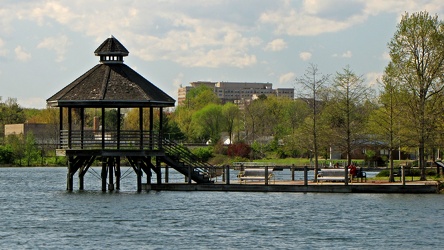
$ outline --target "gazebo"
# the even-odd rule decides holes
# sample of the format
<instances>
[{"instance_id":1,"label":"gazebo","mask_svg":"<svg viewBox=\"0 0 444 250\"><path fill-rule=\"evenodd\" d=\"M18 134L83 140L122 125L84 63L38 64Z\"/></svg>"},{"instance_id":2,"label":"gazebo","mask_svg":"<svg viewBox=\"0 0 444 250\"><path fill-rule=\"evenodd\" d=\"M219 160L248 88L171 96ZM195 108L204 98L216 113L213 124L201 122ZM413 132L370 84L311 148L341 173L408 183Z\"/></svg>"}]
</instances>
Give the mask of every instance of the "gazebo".
<instances>
[{"instance_id":1,"label":"gazebo","mask_svg":"<svg viewBox=\"0 0 444 250\"><path fill-rule=\"evenodd\" d=\"M100 57L100 63L79 77L47 100L47 106L59 108L59 127L60 131L59 144L56 154L66 156L68 160L67 190L73 191L73 175L78 171L80 191L84 189L84 175L94 162L101 161L101 168L102 191L120 189L121 174L120 170L121 158L125 157L137 175L137 191L142 191L142 176L144 172L147 177L146 184L151 184L152 171L157 175L157 184L161 184L161 166L162 162L186 176L189 182L193 181L197 183L211 183L209 172L213 166L200 161L185 148L163 137L163 109L174 106L175 100L131 68L124 64L123 58L129 55L128 50L114 37L109 37L93 52ZM137 129L123 129L124 111L138 109L138 124ZM154 130L154 111L158 111L158 130Z\"/></svg>"}]
</instances>

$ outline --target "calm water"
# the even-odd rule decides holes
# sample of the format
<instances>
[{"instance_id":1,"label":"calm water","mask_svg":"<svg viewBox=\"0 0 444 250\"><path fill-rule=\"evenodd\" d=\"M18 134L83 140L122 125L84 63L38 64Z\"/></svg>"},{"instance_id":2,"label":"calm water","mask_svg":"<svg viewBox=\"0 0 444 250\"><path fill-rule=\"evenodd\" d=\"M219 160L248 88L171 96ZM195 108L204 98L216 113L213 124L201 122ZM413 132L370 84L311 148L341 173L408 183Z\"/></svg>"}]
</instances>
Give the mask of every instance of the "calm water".
<instances>
[{"instance_id":1,"label":"calm water","mask_svg":"<svg viewBox=\"0 0 444 250\"><path fill-rule=\"evenodd\" d=\"M172 192L134 192L136 179L132 174L122 180L122 192L101 193L100 182L91 172L86 175L85 188L92 191L65 192L66 168L0 168L0 249L324 249L440 249L444 241L444 195L350 194L278 193Z\"/></svg>"}]
</instances>

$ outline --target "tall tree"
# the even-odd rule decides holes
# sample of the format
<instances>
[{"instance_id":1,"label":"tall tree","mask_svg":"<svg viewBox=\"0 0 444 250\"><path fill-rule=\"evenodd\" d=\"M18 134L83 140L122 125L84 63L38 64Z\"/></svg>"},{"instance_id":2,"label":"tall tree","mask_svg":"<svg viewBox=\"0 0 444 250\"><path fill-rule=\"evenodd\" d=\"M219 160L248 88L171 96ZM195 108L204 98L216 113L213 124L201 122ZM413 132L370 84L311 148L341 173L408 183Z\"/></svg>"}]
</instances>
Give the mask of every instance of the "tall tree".
<instances>
[{"instance_id":1,"label":"tall tree","mask_svg":"<svg viewBox=\"0 0 444 250\"><path fill-rule=\"evenodd\" d=\"M333 145L337 148L341 149L346 154L348 166L352 163L352 153L358 145L362 145L365 141L366 135L364 127L367 118L368 110L366 110L368 97L371 93L371 89L364 85L363 77L356 75L348 66L341 72L337 72L331 89L332 99L327 103L326 110L327 111L322 113L327 117L332 129L332 136L331 140Z\"/></svg>"},{"instance_id":2,"label":"tall tree","mask_svg":"<svg viewBox=\"0 0 444 250\"><path fill-rule=\"evenodd\" d=\"M329 76L320 74L317 66L313 64L310 64L305 73L304 76L298 79L297 82L302 85L304 89L308 91L307 97L309 98L308 102L311 109L312 109L310 134L312 135L312 149L314 156L314 171L315 181L317 180L318 166L319 151L318 144L318 134L319 134L317 126L318 125L319 105L319 101L318 99L320 91L324 88L328 81Z\"/></svg>"},{"instance_id":3,"label":"tall tree","mask_svg":"<svg viewBox=\"0 0 444 250\"><path fill-rule=\"evenodd\" d=\"M389 64L386 68L380 84L383 89L379 97L379 107L372 112L369 121L369 129L373 135L377 136L377 140L383 142L388 147L390 171L389 182L394 182L394 152L400 145L400 120L402 107L400 104L402 95L399 90L399 84L394 81L392 64Z\"/></svg>"},{"instance_id":4,"label":"tall tree","mask_svg":"<svg viewBox=\"0 0 444 250\"><path fill-rule=\"evenodd\" d=\"M200 110L196 111L193 115L193 124L196 128L196 132L195 137L201 141L206 141L210 139L213 144L216 144L219 140L222 127L224 127L222 115L222 106L215 104L209 104Z\"/></svg>"},{"instance_id":5,"label":"tall tree","mask_svg":"<svg viewBox=\"0 0 444 250\"><path fill-rule=\"evenodd\" d=\"M223 116L226 121L225 123L226 125L226 129L229 135L230 145L232 142L232 138L234 130L236 120L238 120L240 115L240 111L238 106L232 103L225 103L222 108L222 112Z\"/></svg>"},{"instance_id":6,"label":"tall tree","mask_svg":"<svg viewBox=\"0 0 444 250\"><path fill-rule=\"evenodd\" d=\"M421 170L421 180L426 180L425 169L425 149L427 140L436 132L434 126L437 118L442 111L443 76L444 70L444 26L442 21L438 20L438 16L431 17L428 12L421 12L411 14L405 13L397 27L396 31L388 46L390 50L391 61L396 72L395 79L408 94L408 98L404 104L410 109L405 115L412 121L413 127L411 128L415 133L419 154L419 166Z\"/></svg>"}]
</instances>

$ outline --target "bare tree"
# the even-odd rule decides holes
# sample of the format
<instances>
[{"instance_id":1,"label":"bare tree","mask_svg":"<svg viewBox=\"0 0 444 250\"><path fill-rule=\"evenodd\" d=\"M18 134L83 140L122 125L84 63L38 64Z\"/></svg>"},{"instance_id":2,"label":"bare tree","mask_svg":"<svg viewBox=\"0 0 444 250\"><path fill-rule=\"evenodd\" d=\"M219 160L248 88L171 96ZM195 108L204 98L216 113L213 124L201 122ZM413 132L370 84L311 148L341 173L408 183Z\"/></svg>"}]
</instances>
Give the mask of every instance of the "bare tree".
<instances>
[{"instance_id":1,"label":"bare tree","mask_svg":"<svg viewBox=\"0 0 444 250\"><path fill-rule=\"evenodd\" d=\"M312 120L310 132L312 136L312 145L311 145L314 156L314 177L317 182L319 150L318 145L318 136L319 132L317 127L319 110L319 103L318 96L321 90L324 88L328 81L330 75L320 75L318 68L315 64L310 64L305 73L302 77L296 80L298 84L302 85L303 88L309 92L304 96L308 97L308 101L309 105L312 110L311 120Z\"/></svg>"}]
</instances>

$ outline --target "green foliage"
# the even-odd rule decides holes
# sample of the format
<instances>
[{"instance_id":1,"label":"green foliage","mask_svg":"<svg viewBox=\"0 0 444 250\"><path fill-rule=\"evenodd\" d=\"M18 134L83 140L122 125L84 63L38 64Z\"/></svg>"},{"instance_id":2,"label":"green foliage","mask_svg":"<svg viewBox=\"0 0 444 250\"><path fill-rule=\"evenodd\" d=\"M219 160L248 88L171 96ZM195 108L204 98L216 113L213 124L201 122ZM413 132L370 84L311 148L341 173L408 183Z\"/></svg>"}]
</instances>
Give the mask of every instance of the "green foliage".
<instances>
[{"instance_id":1,"label":"green foliage","mask_svg":"<svg viewBox=\"0 0 444 250\"><path fill-rule=\"evenodd\" d=\"M193 150L192 149L192 153L198 157L199 157L200 160L207 162L213 155L213 149L210 147L200 147Z\"/></svg>"},{"instance_id":2,"label":"green foliage","mask_svg":"<svg viewBox=\"0 0 444 250\"><path fill-rule=\"evenodd\" d=\"M8 146L1 146L0 144L0 164L8 164L12 163L13 158L13 154L12 149Z\"/></svg>"}]
</instances>

